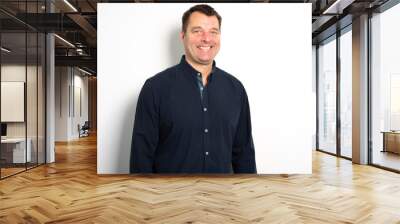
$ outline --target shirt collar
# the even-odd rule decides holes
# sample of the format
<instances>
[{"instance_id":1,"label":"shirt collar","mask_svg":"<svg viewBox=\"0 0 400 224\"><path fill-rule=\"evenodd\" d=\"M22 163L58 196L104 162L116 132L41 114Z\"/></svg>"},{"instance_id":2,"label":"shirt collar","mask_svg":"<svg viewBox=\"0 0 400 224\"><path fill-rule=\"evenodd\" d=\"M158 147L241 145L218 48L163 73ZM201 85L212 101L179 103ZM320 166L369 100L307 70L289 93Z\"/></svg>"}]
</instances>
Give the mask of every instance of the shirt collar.
<instances>
[{"instance_id":1,"label":"shirt collar","mask_svg":"<svg viewBox=\"0 0 400 224\"><path fill-rule=\"evenodd\" d=\"M195 69L186 61L185 56L184 54L181 58L179 65L179 67L185 72L183 73L188 73L196 78L197 81L197 76L198 76L200 72ZM216 63L214 59L211 72L208 78L208 81L211 81L213 74L215 74L216 68Z\"/></svg>"}]
</instances>

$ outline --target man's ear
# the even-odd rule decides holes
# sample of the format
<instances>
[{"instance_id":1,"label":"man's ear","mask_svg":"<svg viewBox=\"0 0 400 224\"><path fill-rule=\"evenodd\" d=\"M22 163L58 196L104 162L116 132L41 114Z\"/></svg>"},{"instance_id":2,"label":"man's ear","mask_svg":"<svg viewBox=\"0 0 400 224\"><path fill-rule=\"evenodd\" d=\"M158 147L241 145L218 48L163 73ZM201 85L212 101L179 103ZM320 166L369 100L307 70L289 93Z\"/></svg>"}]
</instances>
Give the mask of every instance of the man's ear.
<instances>
[{"instance_id":1,"label":"man's ear","mask_svg":"<svg viewBox=\"0 0 400 224\"><path fill-rule=\"evenodd\" d=\"M180 33L180 38L183 42L184 38L185 33L183 31L182 30Z\"/></svg>"}]
</instances>

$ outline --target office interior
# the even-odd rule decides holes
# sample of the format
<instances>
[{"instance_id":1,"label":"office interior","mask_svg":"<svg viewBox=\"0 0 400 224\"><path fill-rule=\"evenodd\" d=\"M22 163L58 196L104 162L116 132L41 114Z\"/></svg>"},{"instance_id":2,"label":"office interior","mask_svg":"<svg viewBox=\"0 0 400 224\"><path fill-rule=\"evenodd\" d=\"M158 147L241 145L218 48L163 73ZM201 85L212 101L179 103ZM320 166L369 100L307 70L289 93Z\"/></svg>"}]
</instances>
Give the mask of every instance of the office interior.
<instances>
[{"instance_id":1,"label":"office interior","mask_svg":"<svg viewBox=\"0 0 400 224\"><path fill-rule=\"evenodd\" d=\"M93 9L93 3L86 3L85 9L80 6L80 10L88 12L87 16L76 14L77 10L73 6L62 1L6 1L0 2L1 73L1 123L0 178L2 179L44 164L55 162L54 149L55 142L64 142L78 139L89 132L96 133L96 46L95 13ZM82 29L85 24L87 30Z\"/></svg>"},{"instance_id":2,"label":"office interior","mask_svg":"<svg viewBox=\"0 0 400 224\"><path fill-rule=\"evenodd\" d=\"M36 170L57 165L57 155L64 156L80 149L80 141L95 142L97 130L96 90L97 84L96 53L97 3L125 3L186 2L184 1L152 1L50 0L1 0L0 5L0 40L1 52L0 57L1 105L0 186L6 186L8 182L20 177L28 178ZM335 170L339 164L349 162L352 170L359 169L359 164L368 168L368 172L380 174L384 172L391 176L400 174L400 65L398 61L400 49L398 26L400 22L400 3L395 0L297 0L290 1L277 0L240 1L257 4L270 3L312 3L312 40L313 70L313 89L315 96L315 128L313 156L328 156L336 161L319 169ZM70 144L68 151L57 151L63 149ZM96 160L96 156L92 154L89 159ZM342 175L336 172L330 175Z\"/></svg>"}]
</instances>

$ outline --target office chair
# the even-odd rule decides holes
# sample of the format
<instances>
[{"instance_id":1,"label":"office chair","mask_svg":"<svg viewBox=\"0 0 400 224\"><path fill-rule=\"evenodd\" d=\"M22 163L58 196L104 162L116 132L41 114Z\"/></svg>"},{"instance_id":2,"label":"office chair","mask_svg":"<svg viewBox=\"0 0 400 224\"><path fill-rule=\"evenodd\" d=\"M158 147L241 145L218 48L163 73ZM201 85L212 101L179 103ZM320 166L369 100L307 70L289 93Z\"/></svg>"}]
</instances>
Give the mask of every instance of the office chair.
<instances>
[{"instance_id":1,"label":"office chair","mask_svg":"<svg viewBox=\"0 0 400 224\"><path fill-rule=\"evenodd\" d=\"M81 127L79 127L81 125L78 125L79 132L79 138L82 137L86 137L90 134L88 132L90 128L89 121L85 121L84 125Z\"/></svg>"}]
</instances>

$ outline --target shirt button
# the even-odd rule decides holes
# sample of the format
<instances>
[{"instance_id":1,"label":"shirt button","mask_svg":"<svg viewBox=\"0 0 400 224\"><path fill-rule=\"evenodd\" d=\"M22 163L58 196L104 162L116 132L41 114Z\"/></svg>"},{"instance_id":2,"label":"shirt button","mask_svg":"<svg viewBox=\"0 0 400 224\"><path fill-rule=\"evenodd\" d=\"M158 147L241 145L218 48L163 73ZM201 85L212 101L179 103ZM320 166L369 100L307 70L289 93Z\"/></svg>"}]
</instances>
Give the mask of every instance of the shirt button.
<instances>
[{"instance_id":1,"label":"shirt button","mask_svg":"<svg viewBox=\"0 0 400 224\"><path fill-rule=\"evenodd\" d=\"M204 132L207 133L208 133L208 129L204 129Z\"/></svg>"},{"instance_id":2,"label":"shirt button","mask_svg":"<svg viewBox=\"0 0 400 224\"><path fill-rule=\"evenodd\" d=\"M204 106L203 111L206 112L207 110L206 106L205 108Z\"/></svg>"},{"instance_id":3,"label":"shirt button","mask_svg":"<svg viewBox=\"0 0 400 224\"><path fill-rule=\"evenodd\" d=\"M201 73L197 73L199 77L200 75L201 77Z\"/></svg>"},{"instance_id":4,"label":"shirt button","mask_svg":"<svg viewBox=\"0 0 400 224\"><path fill-rule=\"evenodd\" d=\"M209 155L209 152L205 152L205 155Z\"/></svg>"}]
</instances>

